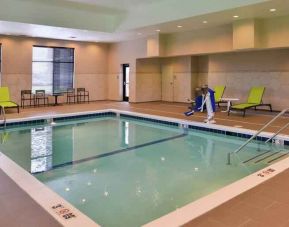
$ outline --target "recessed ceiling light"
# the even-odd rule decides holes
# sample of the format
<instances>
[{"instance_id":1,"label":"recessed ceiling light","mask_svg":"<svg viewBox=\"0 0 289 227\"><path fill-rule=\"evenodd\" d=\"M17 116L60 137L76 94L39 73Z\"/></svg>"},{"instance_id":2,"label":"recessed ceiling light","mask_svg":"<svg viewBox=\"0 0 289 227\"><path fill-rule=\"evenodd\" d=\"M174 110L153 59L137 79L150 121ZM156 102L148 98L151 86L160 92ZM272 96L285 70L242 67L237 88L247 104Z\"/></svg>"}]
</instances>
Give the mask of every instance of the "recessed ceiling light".
<instances>
[{"instance_id":1,"label":"recessed ceiling light","mask_svg":"<svg viewBox=\"0 0 289 227\"><path fill-rule=\"evenodd\" d=\"M209 23L207 21L203 21L204 25L205 24Z\"/></svg>"},{"instance_id":2,"label":"recessed ceiling light","mask_svg":"<svg viewBox=\"0 0 289 227\"><path fill-rule=\"evenodd\" d=\"M137 33L137 35L142 35L142 33Z\"/></svg>"},{"instance_id":3,"label":"recessed ceiling light","mask_svg":"<svg viewBox=\"0 0 289 227\"><path fill-rule=\"evenodd\" d=\"M179 28L180 28L184 27L181 25L176 26Z\"/></svg>"},{"instance_id":4,"label":"recessed ceiling light","mask_svg":"<svg viewBox=\"0 0 289 227\"><path fill-rule=\"evenodd\" d=\"M157 29L156 32L160 32L160 29Z\"/></svg>"},{"instance_id":5,"label":"recessed ceiling light","mask_svg":"<svg viewBox=\"0 0 289 227\"><path fill-rule=\"evenodd\" d=\"M235 18L239 18L239 16L237 15L232 16Z\"/></svg>"},{"instance_id":6,"label":"recessed ceiling light","mask_svg":"<svg viewBox=\"0 0 289 227\"><path fill-rule=\"evenodd\" d=\"M272 8L268 11L273 12L277 11L276 10L275 8Z\"/></svg>"}]
</instances>

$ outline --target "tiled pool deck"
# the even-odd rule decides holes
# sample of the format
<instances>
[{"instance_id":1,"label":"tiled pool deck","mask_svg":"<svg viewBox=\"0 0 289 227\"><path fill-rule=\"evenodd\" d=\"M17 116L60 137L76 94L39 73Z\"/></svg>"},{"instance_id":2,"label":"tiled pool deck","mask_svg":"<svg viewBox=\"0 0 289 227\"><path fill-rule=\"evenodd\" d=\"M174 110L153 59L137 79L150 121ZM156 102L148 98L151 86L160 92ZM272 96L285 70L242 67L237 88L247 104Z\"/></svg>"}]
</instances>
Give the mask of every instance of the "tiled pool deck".
<instances>
[{"instance_id":1,"label":"tiled pool deck","mask_svg":"<svg viewBox=\"0 0 289 227\"><path fill-rule=\"evenodd\" d=\"M231 200L196 219L187 224L187 226L211 226L213 227L224 226L289 226L289 217L286 212L289 207L289 185L288 181L289 173L288 169L277 176ZM46 116L58 114L91 111L106 109L115 109L175 118L202 122L205 116L202 112L190 117L185 117L183 113L187 110L187 105L178 103L153 102L147 103L131 104L119 102L100 101L87 104L80 104L64 105L48 107L21 109L20 114L13 113L13 109L7 113L7 119L11 119L31 117ZM217 124L247 129L258 130L267 122L272 119L272 115L262 112L258 114L251 112L244 118L239 114L232 114L228 117L226 113L218 111L216 115ZM34 220L37 225L31 224L31 216L22 214L17 225L17 219L11 220L9 215L0 215L0 223L7 223L7 226L61 226L56 222L47 213L47 217L42 215L38 216L36 215ZM17 202L11 202L8 195L0 198L7 203L1 203L2 209L9 209L13 210L18 208ZM265 131L272 132L276 131L281 127L289 120L288 114L287 117L281 118ZM8 185L13 192L18 185L9 183L10 179L6 176L0 178L1 183L0 188ZM28 197L25 209L33 213L33 205L31 205L34 201L29 202L29 196ZM289 135L289 129L286 129L282 134Z\"/></svg>"},{"instance_id":2,"label":"tiled pool deck","mask_svg":"<svg viewBox=\"0 0 289 227\"><path fill-rule=\"evenodd\" d=\"M62 226L39 205L25 192L13 181L0 169L0 202L1 206L0 219L0 226L15 227L34 227L38 226L45 227L58 227Z\"/></svg>"}]
</instances>

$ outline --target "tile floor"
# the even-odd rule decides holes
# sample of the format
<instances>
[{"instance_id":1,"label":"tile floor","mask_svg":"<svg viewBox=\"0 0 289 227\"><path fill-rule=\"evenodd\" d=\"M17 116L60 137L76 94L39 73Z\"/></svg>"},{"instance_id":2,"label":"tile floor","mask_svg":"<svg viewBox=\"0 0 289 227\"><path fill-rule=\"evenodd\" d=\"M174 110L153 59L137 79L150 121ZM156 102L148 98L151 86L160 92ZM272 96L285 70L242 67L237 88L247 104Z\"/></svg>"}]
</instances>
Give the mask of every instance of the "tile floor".
<instances>
[{"instance_id":1,"label":"tile floor","mask_svg":"<svg viewBox=\"0 0 289 227\"><path fill-rule=\"evenodd\" d=\"M224 226L251 226L275 226L289 226L289 217L287 213L289 209L289 170L287 170L272 179L248 191L192 221L185 226L213 227ZM182 119L189 119L193 121L202 121L205 117L205 113L198 113L189 117L184 116L183 112L187 111L188 104L159 102L155 102L131 104L122 102L104 101L99 101L86 104L79 104L63 105L47 107L29 108L21 109L20 114L16 113L12 110L7 111L7 119L11 119L55 114L62 113L68 113L106 109L117 109L177 118ZM264 111L256 113L255 111L249 112L244 119L239 113L228 115L225 113L218 111L215 118L218 124L257 130L272 118L275 113L272 114ZM25 197L28 209L31 213L21 214L21 222L15 225L15 219L7 218L0 213L0 223L8 223L4 226L34 226L29 215L34 212L31 211L36 204L30 205L34 202ZM38 226L58 226L53 219L42 214L37 219ZM289 116L287 115L281 118L266 130L270 132L276 131L282 126L289 121ZM5 196L1 195L1 209L13 209L13 206L17 207L17 202L11 204L9 195ZM3 182L10 182L0 173L0 191ZM18 189L16 184L10 183L5 183L5 187ZM289 128L281 132L289 136Z\"/></svg>"},{"instance_id":2,"label":"tile floor","mask_svg":"<svg viewBox=\"0 0 289 227\"><path fill-rule=\"evenodd\" d=\"M0 205L1 203L0 212L0 226L3 227L50 227L58 227L62 226L50 215L39 205L25 192L0 169Z\"/></svg>"}]
</instances>

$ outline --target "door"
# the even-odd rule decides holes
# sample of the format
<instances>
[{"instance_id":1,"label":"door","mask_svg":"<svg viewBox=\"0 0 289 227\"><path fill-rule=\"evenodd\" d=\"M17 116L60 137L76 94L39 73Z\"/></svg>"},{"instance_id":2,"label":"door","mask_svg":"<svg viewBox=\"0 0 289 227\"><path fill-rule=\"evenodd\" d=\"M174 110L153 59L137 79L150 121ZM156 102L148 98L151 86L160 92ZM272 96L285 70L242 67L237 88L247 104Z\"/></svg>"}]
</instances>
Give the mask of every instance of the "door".
<instances>
[{"instance_id":1,"label":"door","mask_svg":"<svg viewBox=\"0 0 289 227\"><path fill-rule=\"evenodd\" d=\"M165 101L173 102L174 93L173 82L174 82L173 75L173 67L170 65L162 65L162 100Z\"/></svg>"},{"instance_id":2,"label":"door","mask_svg":"<svg viewBox=\"0 0 289 227\"><path fill-rule=\"evenodd\" d=\"M130 71L129 64L123 64L123 101L124 101L128 102L129 100L129 73Z\"/></svg>"},{"instance_id":3,"label":"door","mask_svg":"<svg viewBox=\"0 0 289 227\"><path fill-rule=\"evenodd\" d=\"M173 81L173 95L174 93L173 101L176 102L187 102L188 99L191 99L191 74L189 73L176 73L178 74L174 74Z\"/></svg>"}]
</instances>

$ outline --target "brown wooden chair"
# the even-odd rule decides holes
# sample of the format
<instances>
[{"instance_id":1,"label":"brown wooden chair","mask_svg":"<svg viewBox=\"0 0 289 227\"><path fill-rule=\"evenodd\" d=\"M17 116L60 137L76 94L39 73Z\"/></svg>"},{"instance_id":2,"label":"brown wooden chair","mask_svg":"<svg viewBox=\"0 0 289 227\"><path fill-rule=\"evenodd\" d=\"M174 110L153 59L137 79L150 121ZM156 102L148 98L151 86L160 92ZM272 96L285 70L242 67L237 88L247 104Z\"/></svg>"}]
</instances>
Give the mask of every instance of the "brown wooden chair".
<instances>
[{"instance_id":1,"label":"brown wooden chair","mask_svg":"<svg viewBox=\"0 0 289 227\"><path fill-rule=\"evenodd\" d=\"M80 102L85 102L87 100L89 103L89 91L86 91L85 88L77 88L77 100L78 104Z\"/></svg>"},{"instance_id":2,"label":"brown wooden chair","mask_svg":"<svg viewBox=\"0 0 289 227\"><path fill-rule=\"evenodd\" d=\"M35 106L39 106L40 105L40 101L43 100L43 105L46 106L44 105L49 105L48 97L45 93L45 90L36 90L35 93Z\"/></svg>"},{"instance_id":3,"label":"brown wooden chair","mask_svg":"<svg viewBox=\"0 0 289 227\"><path fill-rule=\"evenodd\" d=\"M32 95L32 90L21 90L21 107L24 108L25 106L25 102L28 101L29 103L28 107L29 106L35 105L35 98L33 93Z\"/></svg>"},{"instance_id":4,"label":"brown wooden chair","mask_svg":"<svg viewBox=\"0 0 289 227\"><path fill-rule=\"evenodd\" d=\"M68 88L67 91L67 100L66 100L68 104L73 103L77 102L76 101L77 96L75 92L75 89L73 88Z\"/></svg>"}]
</instances>

